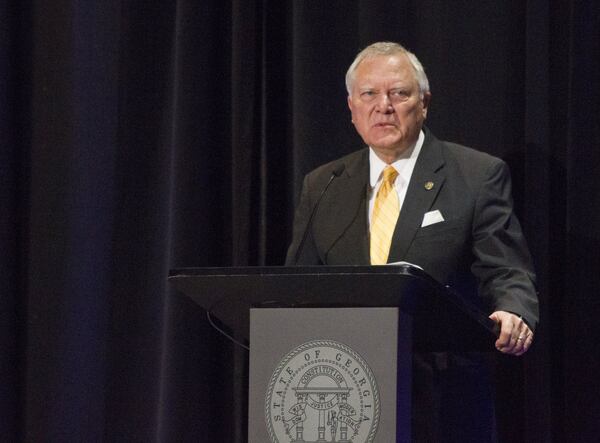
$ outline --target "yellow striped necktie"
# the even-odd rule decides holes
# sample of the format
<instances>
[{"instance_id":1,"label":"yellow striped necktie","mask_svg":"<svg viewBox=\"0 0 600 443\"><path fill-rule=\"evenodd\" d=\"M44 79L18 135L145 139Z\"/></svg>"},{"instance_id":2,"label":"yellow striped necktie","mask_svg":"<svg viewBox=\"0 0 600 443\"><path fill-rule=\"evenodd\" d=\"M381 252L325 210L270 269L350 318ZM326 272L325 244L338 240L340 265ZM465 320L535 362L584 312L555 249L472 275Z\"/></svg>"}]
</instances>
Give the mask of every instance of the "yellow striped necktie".
<instances>
[{"instance_id":1,"label":"yellow striped necktie","mask_svg":"<svg viewBox=\"0 0 600 443\"><path fill-rule=\"evenodd\" d=\"M383 180L376 197L371 221L370 234L370 256L372 265L379 265L387 263L392 237L399 214L399 201L397 193L394 187L394 182L399 173L391 166L387 166L383 172Z\"/></svg>"}]
</instances>

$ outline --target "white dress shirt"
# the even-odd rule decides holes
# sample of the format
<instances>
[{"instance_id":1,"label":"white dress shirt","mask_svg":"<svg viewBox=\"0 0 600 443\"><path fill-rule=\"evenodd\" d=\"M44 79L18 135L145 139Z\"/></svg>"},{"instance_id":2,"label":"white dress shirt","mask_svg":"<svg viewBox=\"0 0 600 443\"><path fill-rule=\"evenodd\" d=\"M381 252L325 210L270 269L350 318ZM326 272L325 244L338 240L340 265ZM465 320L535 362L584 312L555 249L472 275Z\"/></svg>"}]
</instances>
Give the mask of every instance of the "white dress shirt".
<instances>
[{"instance_id":1,"label":"white dress shirt","mask_svg":"<svg viewBox=\"0 0 600 443\"><path fill-rule=\"evenodd\" d=\"M398 175L394 184L394 188L397 192L401 209L416 162L424 141L424 134L421 130L419 136L415 145L405 151L400 158L390 165L396 169ZM369 205L368 219L370 226L375 199L382 182L383 171L388 164L381 160L375 153L373 149L369 147L370 180Z\"/></svg>"}]
</instances>

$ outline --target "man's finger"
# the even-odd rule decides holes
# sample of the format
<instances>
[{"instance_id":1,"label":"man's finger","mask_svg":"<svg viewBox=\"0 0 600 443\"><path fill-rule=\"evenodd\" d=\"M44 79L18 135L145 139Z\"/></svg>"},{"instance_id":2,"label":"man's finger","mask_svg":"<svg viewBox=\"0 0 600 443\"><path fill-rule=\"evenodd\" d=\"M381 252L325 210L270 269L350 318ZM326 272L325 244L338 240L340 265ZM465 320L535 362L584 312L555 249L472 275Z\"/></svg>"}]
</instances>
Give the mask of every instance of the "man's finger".
<instances>
[{"instance_id":1,"label":"man's finger","mask_svg":"<svg viewBox=\"0 0 600 443\"><path fill-rule=\"evenodd\" d=\"M531 345L533 341L533 337L534 333L529 330L525 339L522 347L515 355L519 356L522 355L526 352L527 352Z\"/></svg>"}]
</instances>

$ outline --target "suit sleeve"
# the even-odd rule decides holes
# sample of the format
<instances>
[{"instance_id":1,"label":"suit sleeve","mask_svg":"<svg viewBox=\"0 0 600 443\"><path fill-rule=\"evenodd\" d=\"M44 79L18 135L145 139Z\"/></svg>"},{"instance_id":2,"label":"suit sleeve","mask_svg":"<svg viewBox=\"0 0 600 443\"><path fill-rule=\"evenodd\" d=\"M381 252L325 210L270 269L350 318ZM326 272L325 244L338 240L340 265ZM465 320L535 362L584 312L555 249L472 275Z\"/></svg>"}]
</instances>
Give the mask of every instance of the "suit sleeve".
<instances>
[{"instance_id":1,"label":"suit sleeve","mask_svg":"<svg viewBox=\"0 0 600 443\"><path fill-rule=\"evenodd\" d=\"M308 232L306 240L303 246L301 246L302 239L307 228L311 212L314 204L310 196L310 183L309 175L304 177L300 201L295 213L293 225L293 234L292 241L288 249L285 264L286 266L301 265L318 265L322 263L317 252L311 232ZM300 247L302 248L297 261L295 257Z\"/></svg>"},{"instance_id":2,"label":"suit sleeve","mask_svg":"<svg viewBox=\"0 0 600 443\"><path fill-rule=\"evenodd\" d=\"M535 285L535 276L529 251L519 223L513 211L510 173L506 164L498 159L489 166L476 202L473 226L473 251L475 260L472 266L472 271L479 281L479 291L494 311L502 310L514 313L523 317L530 327L534 330L539 318L538 300Z\"/></svg>"}]
</instances>

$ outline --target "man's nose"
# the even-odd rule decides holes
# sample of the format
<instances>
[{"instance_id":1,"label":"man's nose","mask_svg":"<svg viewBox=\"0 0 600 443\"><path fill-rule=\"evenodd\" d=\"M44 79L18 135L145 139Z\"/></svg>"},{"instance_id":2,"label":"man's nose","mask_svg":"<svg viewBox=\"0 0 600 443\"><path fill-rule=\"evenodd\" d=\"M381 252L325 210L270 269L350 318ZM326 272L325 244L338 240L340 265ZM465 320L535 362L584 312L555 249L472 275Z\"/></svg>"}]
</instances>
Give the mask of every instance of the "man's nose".
<instances>
[{"instance_id":1,"label":"man's nose","mask_svg":"<svg viewBox=\"0 0 600 443\"><path fill-rule=\"evenodd\" d=\"M394 110L389 96L387 93L383 93L379 95L377 103L378 110L383 113L390 113Z\"/></svg>"}]
</instances>

